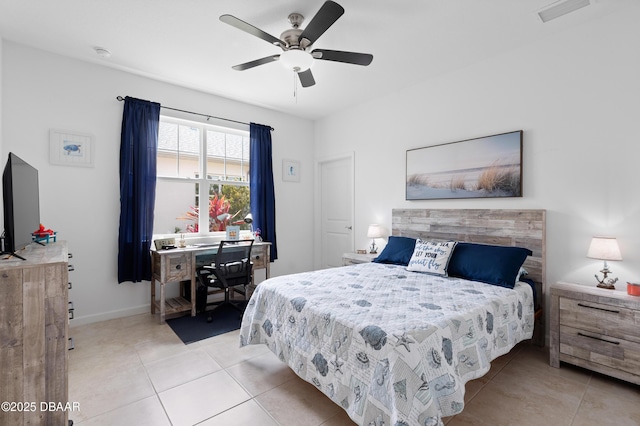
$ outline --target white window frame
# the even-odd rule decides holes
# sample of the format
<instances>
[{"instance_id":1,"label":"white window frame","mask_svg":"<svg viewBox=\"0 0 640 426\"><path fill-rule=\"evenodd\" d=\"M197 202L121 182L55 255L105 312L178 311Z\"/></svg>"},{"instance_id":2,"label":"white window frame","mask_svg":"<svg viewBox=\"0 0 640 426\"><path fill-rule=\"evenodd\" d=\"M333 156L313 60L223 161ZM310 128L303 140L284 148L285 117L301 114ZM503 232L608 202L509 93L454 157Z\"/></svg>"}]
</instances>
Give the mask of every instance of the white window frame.
<instances>
[{"instance_id":1,"label":"white window frame","mask_svg":"<svg viewBox=\"0 0 640 426\"><path fill-rule=\"evenodd\" d=\"M249 138L249 131L242 130L189 120L164 115L160 115L160 122L164 122L198 128L200 129L200 152L198 177L173 177L157 175L156 181L175 183L177 182L198 184L198 208L200 212L208 212L209 202L209 185L216 184L223 186L228 185L249 187L248 175L247 181L227 180L227 156L224 157L224 175L225 179L216 179L208 178L209 173L206 171L207 155L207 130L211 130L222 133L236 135ZM209 215L208 214L199 214L198 221L198 232L185 234L191 237L217 236L224 235L226 231L209 231ZM202 197L204 187L206 196ZM171 235L177 236L181 233L176 233Z\"/></svg>"}]
</instances>

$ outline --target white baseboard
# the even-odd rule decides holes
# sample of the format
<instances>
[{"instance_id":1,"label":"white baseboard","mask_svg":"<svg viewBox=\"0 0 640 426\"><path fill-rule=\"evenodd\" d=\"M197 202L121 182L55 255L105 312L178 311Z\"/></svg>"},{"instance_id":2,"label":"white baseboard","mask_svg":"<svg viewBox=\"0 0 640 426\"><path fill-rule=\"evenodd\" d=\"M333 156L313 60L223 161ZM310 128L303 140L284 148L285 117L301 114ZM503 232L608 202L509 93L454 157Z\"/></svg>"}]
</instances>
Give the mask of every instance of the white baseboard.
<instances>
[{"instance_id":1,"label":"white baseboard","mask_svg":"<svg viewBox=\"0 0 640 426\"><path fill-rule=\"evenodd\" d=\"M92 315L88 315L74 318L69 324L70 328L83 325L104 321L114 319L136 315L145 313L150 315L150 307L148 304L135 307L112 311Z\"/></svg>"}]
</instances>

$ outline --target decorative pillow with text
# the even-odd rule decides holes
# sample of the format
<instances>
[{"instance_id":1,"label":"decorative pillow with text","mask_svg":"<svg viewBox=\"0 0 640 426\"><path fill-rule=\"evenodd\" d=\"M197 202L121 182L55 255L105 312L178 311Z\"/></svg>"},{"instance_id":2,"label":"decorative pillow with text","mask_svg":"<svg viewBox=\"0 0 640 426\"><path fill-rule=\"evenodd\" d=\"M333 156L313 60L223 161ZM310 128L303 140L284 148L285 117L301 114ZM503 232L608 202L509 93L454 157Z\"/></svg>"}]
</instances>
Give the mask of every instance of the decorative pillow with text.
<instances>
[{"instance_id":1,"label":"decorative pillow with text","mask_svg":"<svg viewBox=\"0 0 640 426\"><path fill-rule=\"evenodd\" d=\"M416 242L413 254L407 267L407 271L421 272L443 276L447 276L447 269L451 255L457 243L454 241L439 242L429 241L424 241L419 238Z\"/></svg>"}]
</instances>

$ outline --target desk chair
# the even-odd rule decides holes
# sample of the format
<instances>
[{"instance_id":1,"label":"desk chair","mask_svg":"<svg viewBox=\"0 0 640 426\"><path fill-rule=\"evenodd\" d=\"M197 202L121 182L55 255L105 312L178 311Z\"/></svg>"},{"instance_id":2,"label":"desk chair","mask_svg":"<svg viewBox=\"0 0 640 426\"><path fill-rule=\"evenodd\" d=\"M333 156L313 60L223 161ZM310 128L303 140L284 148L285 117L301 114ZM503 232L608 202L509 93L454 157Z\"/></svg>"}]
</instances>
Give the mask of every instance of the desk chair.
<instances>
[{"instance_id":1,"label":"desk chair","mask_svg":"<svg viewBox=\"0 0 640 426\"><path fill-rule=\"evenodd\" d=\"M224 291L224 301L209 303L206 305L217 305L214 309L210 311L207 319L208 323L212 321L211 313L217 309L225 305L229 305L238 311L243 312L241 306L230 299L230 291L243 295L245 302L247 299L247 285L251 284L252 280L252 272L251 251L254 240L246 240L232 241L224 240L220 242L213 265L203 267L198 273L198 279L208 287L212 287L220 289Z\"/></svg>"}]
</instances>

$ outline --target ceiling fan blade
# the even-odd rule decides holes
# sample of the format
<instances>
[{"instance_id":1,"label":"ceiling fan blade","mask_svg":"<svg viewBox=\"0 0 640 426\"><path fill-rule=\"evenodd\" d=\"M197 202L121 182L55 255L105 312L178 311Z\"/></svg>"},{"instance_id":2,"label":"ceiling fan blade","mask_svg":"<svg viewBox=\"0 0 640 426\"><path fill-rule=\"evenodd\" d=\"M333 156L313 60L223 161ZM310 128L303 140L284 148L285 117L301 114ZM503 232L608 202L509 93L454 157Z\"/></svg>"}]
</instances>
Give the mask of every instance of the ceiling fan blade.
<instances>
[{"instance_id":1,"label":"ceiling fan blade","mask_svg":"<svg viewBox=\"0 0 640 426\"><path fill-rule=\"evenodd\" d=\"M231 67L235 70L241 71L249 69L254 67L272 62L278 60L280 55L273 55L259 59L241 64Z\"/></svg>"},{"instance_id":2,"label":"ceiling fan blade","mask_svg":"<svg viewBox=\"0 0 640 426\"><path fill-rule=\"evenodd\" d=\"M322 6L303 31L299 37L299 42L306 38L309 42L309 45L314 43L325 31L343 15L345 11L343 7L332 1L326 1Z\"/></svg>"},{"instance_id":3,"label":"ceiling fan blade","mask_svg":"<svg viewBox=\"0 0 640 426\"><path fill-rule=\"evenodd\" d=\"M263 39L271 44L281 47L285 46L287 44L279 39L265 32L254 26L231 15L225 14L220 16L219 20L239 29L259 38Z\"/></svg>"},{"instance_id":4,"label":"ceiling fan blade","mask_svg":"<svg viewBox=\"0 0 640 426\"><path fill-rule=\"evenodd\" d=\"M352 64L367 66L373 61L373 55L353 52L320 49L316 49L311 52L314 59L333 61Z\"/></svg>"},{"instance_id":5,"label":"ceiling fan blade","mask_svg":"<svg viewBox=\"0 0 640 426\"><path fill-rule=\"evenodd\" d=\"M306 69L308 70L302 72L298 72L298 74L302 87L309 87L315 85L315 80L310 69Z\"/></svg>"}]
</instances>

